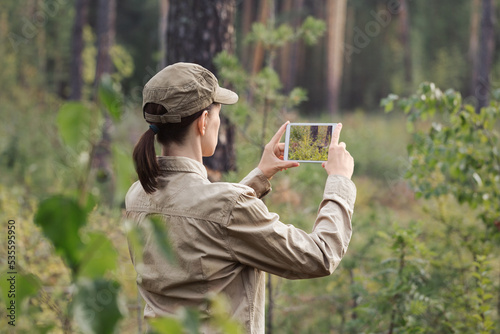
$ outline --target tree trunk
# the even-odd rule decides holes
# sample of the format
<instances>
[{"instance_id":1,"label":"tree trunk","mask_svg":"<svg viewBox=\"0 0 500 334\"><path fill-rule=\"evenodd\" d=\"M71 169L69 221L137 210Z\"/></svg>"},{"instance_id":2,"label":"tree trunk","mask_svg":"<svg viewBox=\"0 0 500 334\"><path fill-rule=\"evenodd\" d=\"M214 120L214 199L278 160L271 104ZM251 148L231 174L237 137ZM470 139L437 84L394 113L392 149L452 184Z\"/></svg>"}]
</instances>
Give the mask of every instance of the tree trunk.
<instances>
[{"instance_id":1,"label":"tree trunk","mask_svg":"<svg viewBox=\"0 0 500 334\"><path fill-rule=\"evenodd\" d=\"M213 58L223 50L230 53L234 53L234 30L235 0L193 0L189 1L174 1L170 3L168 18L166 63L170 64L182 61L200 64L211 71L217 76L216 69L213 63ZM222 113L218 144L214 156L204 159L204 163L209 171L209 177L213 180L219 180L221 173L236 169L236 158L234 148L234 138L235 128Z\"/></svg>"},{"instance_id":2,"label":"tree trunk","mask_svg":"<svg viewBox=\"0 0 500 334\"><path fill-rule=\"evenodd\" d=\"M489 75L491 70L494 48L495 39L494 32L495 24L493 0L482 0L482 16L481 23L480 46L479 50L478 75L476 82L476 88L475 93L478 100L476 111L479 112L481 108L488 105L490 85Z\"/></svg>"},{"instance_id":3,"label":"tree trunk","mask_svg":"<svg viewBox=\"0 0 500 334\"><path fill-rule=\"evenodd\" d=\"M408 4L408 0L401 0L400 5L399 20L400 18L400 37L401 43L403 47L403 59L405 79L407 86L410 86L412 82L412 70L411 53L410 32L409 11Z\"/></svg>"},{"instance_id":4,"label":"tree trunk","mask_svg":"<svg viewBox=\"0 0 500 334\"><path fill-rule=\"evenodd\" d=\"M296 63L298 43L296 41L291 43L287 43L280 51L280 60L279 64L280 76L284 89L285 93L289 93L295 86L295 82L297 62ZM303 5L303 0L287 0L284 1L281 9L282 13L290 13L292 18L290 23L292 27L296 29L299 27L301 20L299 13Z\"/></svg>"},{"instance_id":5,"label":"tree trunk","mask_svg":"<svg viewBox=\"0 0 500 334\"><path fill-rule=\"evenodd\" d=\"M255 46L252 62L252 74L259 72L262 67L264 60L265 52L262 43L258 42ZM269 1L275 1L273 0L261 0L260 3L259 18L259 22L263 24L267 24L269 17L270 10Z\"/></svg>"},{"instance_id":6,"label":"tree trunk","mask_svg":"<svg viewBox=\"0 0 500 334\"><path fill-rule=\"evenodd\" d=\"M241 36L243 40L251 30L252 24L254 20L254 12L255 2L251 1L243 1L243 8L240 7L241 11L241 19L242 23L241 28ZM250 49L248 43L242 43L241 46L240 55L241 63L245 69L250 70L250 61L249 57Z\"/></svg>"},{"instance_id":7,"label":"tree trunk","mask_svg":"<svg viewBox=\"0 0 500 334\"><path fill-rule=\"evenodd\" d=\"M160 68L164 68L166 65L167 43L167 34L168 22L169 4L169 0L160 0L160 5L159 3L160 8L159 31L159 41L161 57L160 60Z\"/></svg>"},{"instance_id":8,"label":"tree trunk","mask_svg":"<svg viewBox=\"0 0 500 334\"><path fill-rule=\"evenodd\" d=\"M83 35L83 29L87 21L88 6L89 0L76 0L75 5L75 17L72 34L72 43L71 48L72 62L70 79L71 91L70 100L80 100L82 96L83 78L82 71L83 69L82 54L84 46Z\"/></svg>"},{"instance_id":9,"label":"tree trunk","mask_svg":"<svg viewBox=\"0 0 500 334\"><path fill-rule=\"evenodd\" d=\"M470 31L469 40L469 45L468 58L471 65L470 90L469 95L474 95L474 91L475 89L478 76L478 65L479 43L479 30L480 22L481 4L481 0L472 0L471 3Z\"/></svg>"},{"instance_id":10,"label":"tree trunk","mask_svg":"<svg viewBox=\"0 0 500 334\"><path fill-rule=\"evenodd\" d=\"M110 53L110 49L114 43L115 37L116 0L98 0L97 36L98 50L96 64L96 72L94 86L94 99L96 99L98 86L103 75L111 73L113 68ZM96 171L97 175L97 181L103 185L104 191L104 197L109 204L112 204L113 200L114 183L111 162L111 136L110 131L112 126L112 122L108 113L105 113L105 120L103 125L101 141L97 144L93 158L93 167Z\"/></svg>"},{"instance_id":11,"label":"tree trunk","mask_svg":"<svg viewBox=\"0 0 500 334\"><path fill-rule=\"evenodd\" d=\"M347 0L327 0L327 4L326 17L328 30L327 39L327 67L328 71L327 82L327 105L329 110L332 115L337 115L339 108L339 101L341 84L342 80L344 40L345 37L346 11Z\"/></svg>"},{"instance_id":12,"label":"tree trunk","mask_svg":"<svg viewBox=\"0 0 500 334\"><path fill-rule=\"evenodd\" d=\"M110 49L114 43L115 37L116 6L116 0L98 0L97 34L98 52L96 62L95 86L97 86L103 74L112 72L112 63L110 55Z\"/></svg>"}]
</instances>

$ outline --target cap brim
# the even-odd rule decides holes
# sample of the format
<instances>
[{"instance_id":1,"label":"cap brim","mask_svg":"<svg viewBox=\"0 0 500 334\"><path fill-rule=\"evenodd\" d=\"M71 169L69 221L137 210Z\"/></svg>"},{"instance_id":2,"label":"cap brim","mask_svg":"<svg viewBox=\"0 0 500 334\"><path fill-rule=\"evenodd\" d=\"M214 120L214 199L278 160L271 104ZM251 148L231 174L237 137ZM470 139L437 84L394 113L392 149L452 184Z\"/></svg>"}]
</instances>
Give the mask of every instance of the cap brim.
<instances>
[{"instance_id":1,"label":"cap brim","mask_svg":"<svg viewBox=\"0 0 500 334\"><path fill-rule=\"evenodd\" d=\"M238 100L239 99L238 95L234 92L230 90L221 87L217 87L214 98L214 102L227 105L235 104Z\"/></svg>"}]
</instances>

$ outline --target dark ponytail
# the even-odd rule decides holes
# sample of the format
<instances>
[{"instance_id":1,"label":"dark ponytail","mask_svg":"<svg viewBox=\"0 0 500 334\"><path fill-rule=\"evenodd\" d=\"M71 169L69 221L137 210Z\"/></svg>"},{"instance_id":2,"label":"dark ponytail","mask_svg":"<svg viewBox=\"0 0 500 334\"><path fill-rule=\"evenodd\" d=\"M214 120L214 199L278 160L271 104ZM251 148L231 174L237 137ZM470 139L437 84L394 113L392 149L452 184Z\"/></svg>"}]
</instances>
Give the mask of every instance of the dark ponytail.
<instances>
[{"instance_id":1,"label":"dark ponytail","mask_svg":"<svg viewBox=\"0 0 500 334\"><path fill-rule=\"evenodd\" d=\"M139 178L139 180L145 191L149 194L154 192L157 188L157 181L156 179L159 174L159 168L156 156L154 141L156 135L150 127L142 136L136 145L133 152L133 157L135 168Z\"/></svg>"},{"instance_id":2,"label":"dark ponytail","mask_svg":"<svg viewBox=\"0 0 500 334\"><path fill-rule=\"evenodd\" d=\"M158 142L162 145L167 145L172 142L181 144L184 140L188 132L189 126L202 115L203 111L207 110L210 111L214 103L207 108L187 117L182 118L180 123L153 123L159 130L157 134L150 128L141 137L135 147L133 153L133 158L138 178L146 193L150 194L157 190L158 186L157 178L159 175L159 167L156 155L154 141L156 135ZM144 108L144 112L155 115L161 115L167 112L165 108L161 105L153 103L147 103Z\"/></svg>"}]
</instances>

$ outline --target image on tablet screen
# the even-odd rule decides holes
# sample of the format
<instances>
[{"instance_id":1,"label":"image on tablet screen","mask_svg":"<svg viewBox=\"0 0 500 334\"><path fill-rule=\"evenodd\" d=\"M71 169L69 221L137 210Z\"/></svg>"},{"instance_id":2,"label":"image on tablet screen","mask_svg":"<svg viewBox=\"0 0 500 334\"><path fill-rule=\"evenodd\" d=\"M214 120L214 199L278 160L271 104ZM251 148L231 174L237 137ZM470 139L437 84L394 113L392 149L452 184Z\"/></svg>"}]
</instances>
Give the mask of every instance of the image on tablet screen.
<instances>
[{"instance_id":1,"label":"image on tablet screen","mask_svg":"<svg viewBox=\"0 0 500 334\"><path fill-rule=\"evenodd\" d=\"M332 125L291 125L290 128L288 154L288 160L305 161L327 161L328 157L328 149L330 144L333 127Z\"/></svg>"}]
</instances>

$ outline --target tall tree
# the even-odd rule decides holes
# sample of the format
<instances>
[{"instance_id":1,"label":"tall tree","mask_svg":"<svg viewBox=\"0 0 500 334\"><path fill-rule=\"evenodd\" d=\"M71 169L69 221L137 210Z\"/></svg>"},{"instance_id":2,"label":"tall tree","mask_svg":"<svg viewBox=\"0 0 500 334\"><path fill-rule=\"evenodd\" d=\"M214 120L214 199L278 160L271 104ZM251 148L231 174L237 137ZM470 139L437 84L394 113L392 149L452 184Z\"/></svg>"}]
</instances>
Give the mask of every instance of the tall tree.
<instances>
[{"instance_id":1,"label":"tall tree","mask_svg":"<svg viewBox=\"0 0 500 334\"><path fill-rule=\"evenodd\" d=\"M198 1L172 1L170 4L168 18L166 63L170 64L181 61L198 63L218 75L212 59L219 53L224 50L230 53L234 53L234 30L235 0L200 0ZM234 148L234 140L235 128L222 113L218 144L214 156L204 159L204 164L210 169L210 177L214 180L220 179L220 173L236 169L236 158Z\"/></svg>"},{"instance_id":2,"label":"tall tree","mask_svg":"<svg viewBox=\"0 0 500 334\"><path fill-rule=\"evenodd\" d=\"M408 0L401 0L400 3L399 16L400 22L400 37L401 43L403 47L403 56L404 76L406 84L409 85L412 83L412 70L411 51L410 34L410 30L409 11Z\"/></svg>"},{"instance_id":3,"label":"tall tree","mask_svg":"<svg viewBox=\"0 0 500 334\"><path fill-rule=\"evenodd\" d=\"M98 0L97 31L97 42L98 46L96 64L96 70L94 86L94 97L96 99L97 89L103 75L112 73L113 66L110 54L111 48L115 40L116 3L116 0ZM97 176L98 180L105 184L105 197L110 205L113 200L113 195L114 183L111 165L111 134L110 134L112 122L107 112L105 114L105 120L103 126L101 140L96 147L93 158L93 166L97 171Z\"/></svg>"},{"instance_id":4,"label":"tall tree","mask_svg":"<svg viewBox=\"0 0 500 334\"><path fill-rule=\"evenodd\" d=\"M295 86L295 82L298 69L298 54L300 41L295 41L285 45L280 52L280 59L279 66L280 74L285 92L290 92ZM304 5L304 0L287 0L283 2L281 11L288 14L291 18L290 22L292 27L296 29L301 25L301 11Z\"/></svg>"},{"instance_id":5,"label":"tall tree","mask_svg":"<svg viewBox=\"0 0 500 334\"><path fill-rule=\"evenodd\" d=\"M115 40L116 7L116 0L98 0L97 34L98 51L97 55L96 64L95 87L99 84L99 83L103 74L110 73L112 72L112 63L110 55L110 50Z\"/></svg>"},{"instance_id":6,"label":"tall tree","mask_svg":"<svg viewBox=\"0 0 500 334\"><path fill-rule=\"evenodd\" d=\"M72 34L72 40L71 50L72 60L70 81L71 91L70 99L75 100L80 100L82 95L83 79L82 73L83 69L82 54L84 45L83 36L83 29L87 21L87 16L89 0L76 0L75 5L75 16Z\"/></svg>"},{"instance_id":7,"label":"tall tree","mask_svg":"<svg viewBox=\"0 0 500 334\"><path fill-rule=\"evenodd\" d=\"M478 71L479 40L479 32L481 13L481 0L471 0L470 21L469 47L468 56L469 63L471 64L471 79L469 88L470 90L469 94L473 96L478 76L477 69Z\"/></svg>"},{"instance_id":8,"label":"tall tree","mask_svg":"<svg viewBox=\"0 0 500 334\"><path fill-rule=\"evenodd\" d=\"M252 22L255 20L255 12L256 2L250 1L242 1L242 3L237 10L241 15L240 19L241 23L240 33L243 38L251 31ZM248 43L241 43L239 51L241 62L246 69L249 69L250 55L250 48Z\"/></svg>"},{"instance_id":9,"label":"tall tree","mask_svg":"<svg viewBox=\"0 0 500 334\"><path fill-rule=\"evenodd\" d=\"M170 1L168 0L159 0L160 9L159 32L159 42L161 55L160 64L160 68L164 68L166 65L167 41L168 16L169 9L169 5Z\"/></svg>"},{"instance_id":10,"label":"tall tree","mask_svg":"<svg viewBox=\"0 0 500 334\"><path fill-rule=\"evenodd\" d=\"M495 40L494 30L495 26L494 9L494 5L493 0L482 0L482 12L480 37L479 58L476 83L476 88L475 93L478 100L477 111L488 104L489 98L490 83L489 76L492 64Z\"/></svg>"},{"instance_id":11,"label":"tall tree","mask_svg":"<svg viewBox=\"0 0 500 334\"><path fill-rule=\"evenodd\" d=\"M326 17L328 30L327 39L327 67L328 71L327 82L327 103L328 109L333 115L338 113L340 92L342 79L344 42L345 34L347 0L327 0L327 6Z\"/></svg>"},{"instance_id":12,"label":"tall tree","mask_svg":"<svg viewBox=\"0 0 500 334\"><path fill-rule=\"evenodd\" d=\"M258 42L254 49L252 63L252 73L254 74L260 71L264 63L265 52L262 43ZM263 24L269 24L270 18L271 16L274 17L274 13L272 13L270 4L275 2L273 0L261 0L259 10L259 22Z\"/></svg>"}]
</instances>

